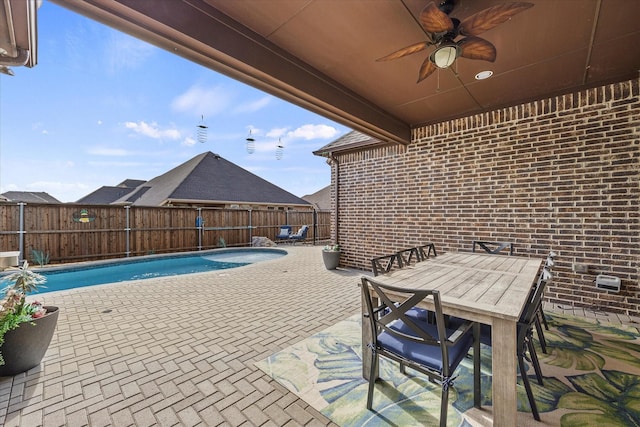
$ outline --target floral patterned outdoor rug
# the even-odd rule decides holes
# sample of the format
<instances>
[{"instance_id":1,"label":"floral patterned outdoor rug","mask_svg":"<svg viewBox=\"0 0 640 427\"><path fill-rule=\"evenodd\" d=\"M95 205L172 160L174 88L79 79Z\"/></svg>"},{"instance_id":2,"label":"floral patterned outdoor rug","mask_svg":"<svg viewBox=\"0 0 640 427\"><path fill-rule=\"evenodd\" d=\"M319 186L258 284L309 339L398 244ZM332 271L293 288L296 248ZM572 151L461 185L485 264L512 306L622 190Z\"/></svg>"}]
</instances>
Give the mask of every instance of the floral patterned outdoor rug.
<instances>
[{"instance_id":1,"label":"floral patterned outdoor rug","mask_svg":"<svg viewBox=\"0 0 640 427\"><path fill-rule=\"evenodd\" d=\"M545 425L573 427L584 426L640 426L640 335L637 328L612 325L578 317L546 313L551 330L545 332L548 348L546 356L538 347L538 352L544 377L544 386L539 386L531 368L529 376L543 422L538 424L532 417L524 388L519 379L518 394L518 425ZM407 376L401 374L396 364L381 359L380 376L383 380L376 383L373 405L375 412L365 409L367 384L362 377L360 315L355 315L257 363L258 367L292 392L340 426L424 426L437 425L439 419L440 387L409 369ZM448 426L468 426L483 425L473 408L472 359L463 362L456 372L458 376L449 395ZM482 407L491 407L491 349L482 345Z\"/></svg>"}]
</instances>

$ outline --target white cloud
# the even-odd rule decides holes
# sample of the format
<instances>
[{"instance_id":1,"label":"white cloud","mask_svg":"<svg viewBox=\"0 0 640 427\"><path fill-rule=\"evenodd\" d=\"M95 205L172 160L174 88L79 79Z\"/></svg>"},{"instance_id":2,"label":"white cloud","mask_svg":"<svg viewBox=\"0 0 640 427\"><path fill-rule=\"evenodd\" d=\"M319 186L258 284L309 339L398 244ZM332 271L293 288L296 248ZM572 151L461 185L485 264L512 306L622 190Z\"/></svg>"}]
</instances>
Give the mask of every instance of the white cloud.
<instances>
[{"instance_id":1,"label":"white cloud","mask_svg":"<svg viewBox=\"0 0 640 427\"><path fill-rule=\"evenodd\" d=\"M327 139L334 138L338 134L338 130L332 126L324 125L318 125L306 124L288 133L288 136L292 138L300 138L308 140L315 139Z\"/></svg>"},{"instance_id":2,"label":"white cloud","mask_svg":"<svg viewBox=\"0 0 640 427\"><path fill-rule=\"evenodd\" d=\"M266 136L272 138L279 138L286 134L288 128L273 128L266 133Z\"/></svg>"},{"instance_id":3,"label":"white cloud","mask_svg":"<svg viewBox=\"0 0 640 427\"><path fill-rule=\"evenodd\" d=\"M196 144L196 140L193 138L189 136L185 138L182 143L183 146L192 146Z\"/></svg>"},{"instance_id":4,"label":"white cloud","mask_svg":"<svg viewBox=\"0 0 640 427\"><path fill-rule=\"evenodd\" d=\"M108 40L105 47L105 57L107 64L107 70L113 74L122 70L133 69L138 68L142 64L154 53L155 47L147 43L122 33L116 33L114 32Z\"/></svg>"},{"instance_id":5,"label":"white cloud","mask_svg":"<svg viewBox=\"0 0 640 427\"><path fill-rule=\"evenodd\" d=\"M269 96L264 97L257 100L245 103L238 106L234 109L234 113L250 113L258 111L264 108L271 102L273 98Z\"/></svg>"},{"instance_id":6,"label":"white cloud","mask_svg":"<svg viewBox=\"0 0 640 427\"><path fill-rule=\"evenodd\" d=\"M155 122L147 123L143 121L137 122L125 122L124 125L127 129L132 129L135 133L155 139L165 139L178 140L182 137L180 131L174 128L164 129L160 129L159 125Z\"/></svg>"},{"instance_id":7,"label":"white cloud","mask_svg":"<svg viewBox=\"0 0 640 427\"><path fill-rule=\"evenodd\" d=\"M185 92L174 99L171 104L171 108L175 111L185 113L193 113L199 115L204 115L206 121L206 116L216 114L227 109L231 102L232 96L228 91L221 87L206 87L199 85L194 85Z\"/></svg>"}]
</instances>

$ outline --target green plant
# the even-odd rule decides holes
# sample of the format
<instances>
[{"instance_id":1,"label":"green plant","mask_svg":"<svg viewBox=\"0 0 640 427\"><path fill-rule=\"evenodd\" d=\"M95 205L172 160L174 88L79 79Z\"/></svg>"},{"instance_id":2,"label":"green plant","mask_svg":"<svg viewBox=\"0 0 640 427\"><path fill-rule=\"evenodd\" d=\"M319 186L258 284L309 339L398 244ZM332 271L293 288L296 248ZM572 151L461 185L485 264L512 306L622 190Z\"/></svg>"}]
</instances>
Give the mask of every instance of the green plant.
<instances>
[{"instance_id":1,"label":"green plant","mask_svg":"<svg viewBox=\"0 0 640 427\"><path fill-rule=\"evenodd\" d=\"M50 260L50 256L48 252L46 253L43 251L32 249L31 250L31 255L34 262L39 264L42 267L47 264L48 264Z\"/></svg>"},{"instance_id":2,"label":"green plant","mask_svg":"<svg viewBox=\"0 0 640 427\"><path fill-rule=\"evenodd\" d=\"M28 262L24 260L24 264L17 271L2 278L1 283L9 283L4 289L4 296L0 303L0 349L4 341L4 337L7 332L17 328L23 323L42 317L46 314L46 310L40 302L26 302L26 294L37 290L39 286L47 282L45 277L28 269ZM0 352L0 365L4 365L4 359Z\"/></svg>"},{"instance_id":3,"label":"green plant","mask_svg":"<svg viewBox=\"0 0 640 427\"><path fill-rule=\"evenodd\" d=\"M224 238L223 237L219 237L218 241L218 245L216 245L220 248L225 248L226 246L226 242Z\"/></svg>"},{"instance_id":4,"label":"green plant","mask_svg":"<svg viewBox=\"0 0 640 427\"><path fill-rule=\"evenodd\" d=\"M337 252L341 250L340 245L336 244L334 245L327 245L322 249L325 251Z\"/></svg>"}]
</instances>

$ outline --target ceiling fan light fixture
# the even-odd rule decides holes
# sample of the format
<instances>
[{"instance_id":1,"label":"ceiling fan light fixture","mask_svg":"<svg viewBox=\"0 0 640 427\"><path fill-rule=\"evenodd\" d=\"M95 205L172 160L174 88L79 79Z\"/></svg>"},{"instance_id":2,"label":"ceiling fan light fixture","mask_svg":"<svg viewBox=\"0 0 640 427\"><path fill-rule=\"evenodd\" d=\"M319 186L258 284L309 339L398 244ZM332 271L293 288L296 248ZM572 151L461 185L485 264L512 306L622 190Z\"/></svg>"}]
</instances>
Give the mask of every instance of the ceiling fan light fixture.
<instances>
[{"instance_id":1,"label":"ceiling fan light fixture","mask_svg":"<svg viewBox=\"0 0 640 427\"><path fill-rule=\"evenodd\" d=\"M453 42L448 42L444 41L430 56L430 59L438 68L445 69L452 65L459 54L459 49L457 45Z\"/></svg>"}]
</instances>

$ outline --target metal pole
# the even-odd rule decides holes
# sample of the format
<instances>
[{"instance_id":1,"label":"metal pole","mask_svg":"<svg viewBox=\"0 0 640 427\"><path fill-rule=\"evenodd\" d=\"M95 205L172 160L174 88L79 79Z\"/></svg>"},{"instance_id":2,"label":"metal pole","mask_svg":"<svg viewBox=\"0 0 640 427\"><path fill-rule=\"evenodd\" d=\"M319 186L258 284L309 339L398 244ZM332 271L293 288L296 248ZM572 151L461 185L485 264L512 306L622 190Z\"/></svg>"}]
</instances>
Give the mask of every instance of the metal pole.
<instances>
[{"instance_id":1,"label":"metal pole","mask_svg":"<svg viewBox=\"0 0 640 427\"><path fill-rule=\"evenodd\" d=\"M126 237L125 242L126 240L126 249L125 251L126 257L130 257L130 229L131 231L130 224L130 206L124 206L126 214L126 222L125 227Z\"/></svg>"},{"instance_id":2,"label":"metal pole","mask_svg":"<svg viewBox=\"0 0 640 427\"><path fill-rule=\"evenodd\" d=\"M196 225L198 232L198 250L201 251L202 249L202 241L203 225L202 212L202 208L198 206L197 210L197 214Z\"/></svg>"},{"instance_id":3,"label":"metal pole","mask_svg":"<svg viewBox=\"0 0 640 427\"><path fill-rule=\"evenodd\" d=\"M251 245L253 244L252 235L252 208L248 209L249 217L249 222L248 226L249 230L249 244Z\"/></svg>"}]
</instances>

